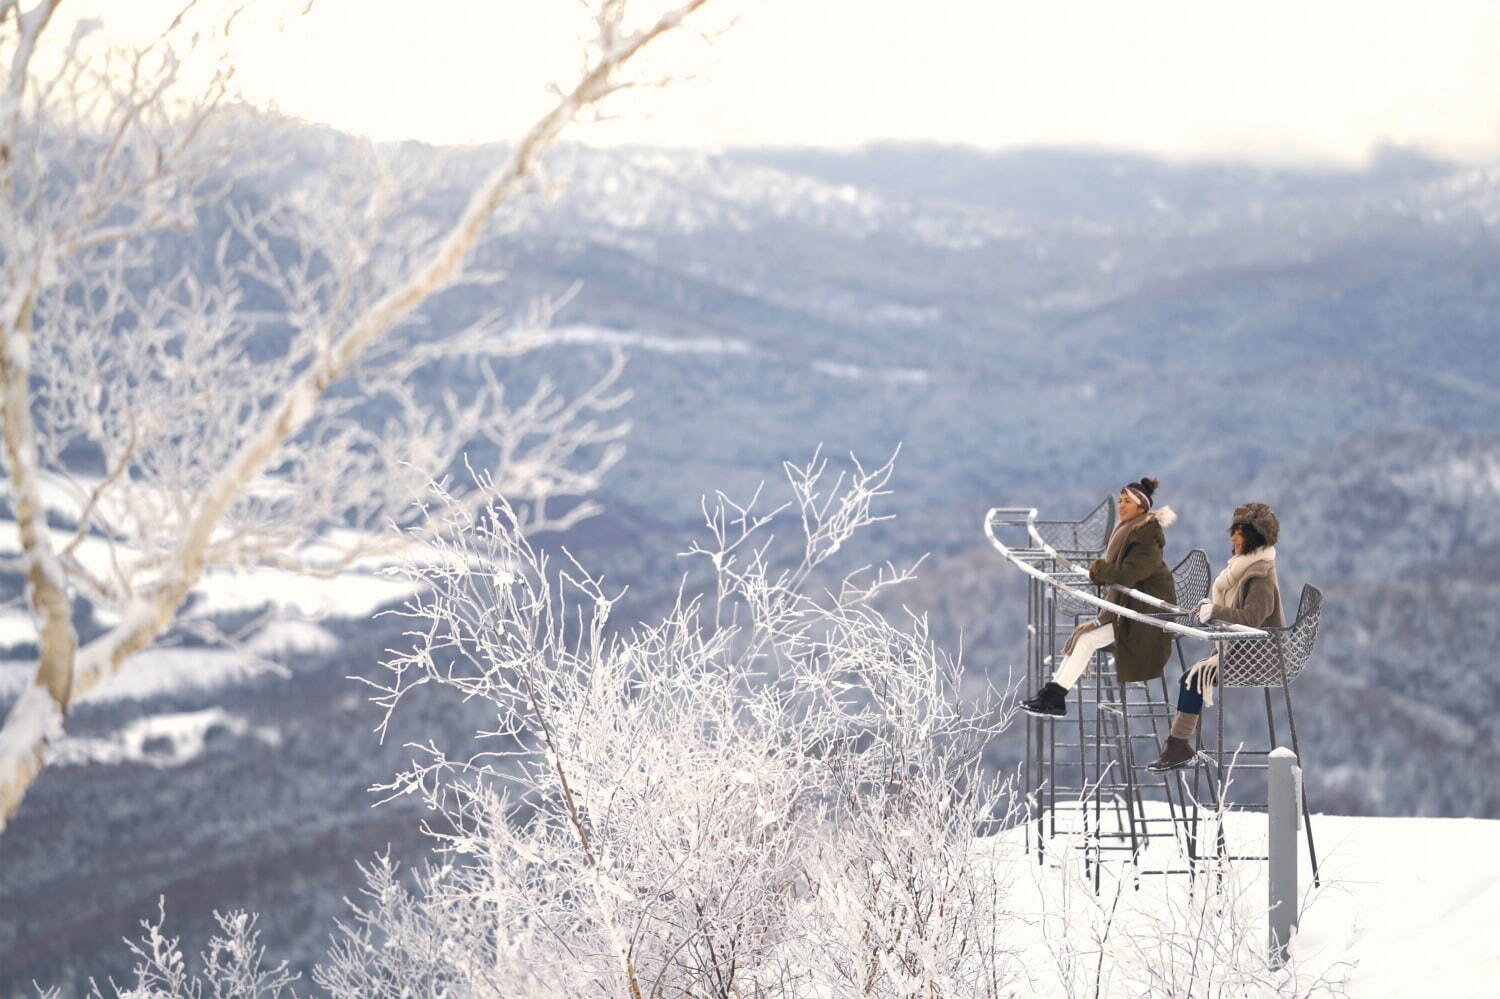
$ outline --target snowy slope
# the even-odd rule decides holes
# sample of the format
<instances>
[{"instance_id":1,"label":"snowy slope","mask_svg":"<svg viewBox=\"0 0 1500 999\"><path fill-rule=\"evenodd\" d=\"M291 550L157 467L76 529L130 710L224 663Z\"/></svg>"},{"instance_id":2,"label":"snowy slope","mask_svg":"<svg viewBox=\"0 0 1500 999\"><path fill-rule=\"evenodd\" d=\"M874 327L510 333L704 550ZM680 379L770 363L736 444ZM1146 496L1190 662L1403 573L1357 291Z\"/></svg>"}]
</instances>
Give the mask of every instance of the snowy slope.
<instances>
[{"instance_id":1,"label":"snowy slope","mask_svg":"<svg viewBox=\"0 0 1500 999\"><path fill-rule=\"evenodd\" d=\"M180 620L209 621L224 616L270 611L283 617L310 619L332 616L363 620L411 595L413 587L393 571L403 557L424 557L415 548L402 554L360 559L326 579L266 566L216 567L204 572ZM253 621L249 633L235 635L240 651L156 649L136 656L125 670L90 696L105 699L148 696L165 692L175 686L193 685L191 673L202 672L196 686L210 687L242 675L255 676L244 664L277 652L330 651L330 638L306 621ZM4 600L0 605L0 652L36 643L36 626L25 600L19 573L0 574ZM44 474L42 494L54 552L73 542L73 530L59 527L76 523L79 503L57 474ZM122 541L112 545L96 531L79 539L76 560L99 578L108 578L116 561L128 568L141 554ZM8 509L0 509L0 558L18 565L21 553L18 529ZM84 641L118 621L108 609L93 605L85 620L75 621ZM16 693L24 684L25 662L0 662L0 699ZM364 537L358 532L340 529L322 539L333 545L358 546ZM154 684L149 674L158 671L180 675L180 680ZM75 475L76 487L88 492L97 486L97 479ZM316 545L307 546L307 556L316 565L321 553ZM0 500L9 500L1 489Z\"/></svg>"},{"instance_id":2,"label":"snowy slope","mask_svg":"<svg viewBox=\"0 0 1500 999\"><path fill-rule=\"evenodd\" d=\"M1425 995L1453 997L1500 997L1500 945L1494 936L1500 924L1500 821L1472 819L1344 818L1327 817L1319 830L1330 845L1327 861L1329 886L1308 909L1293 953L1305 961L1341 957L1356 963L1347 987L1350 995L1363 999L1393 999Z\"/></svg>"}]
</instances>

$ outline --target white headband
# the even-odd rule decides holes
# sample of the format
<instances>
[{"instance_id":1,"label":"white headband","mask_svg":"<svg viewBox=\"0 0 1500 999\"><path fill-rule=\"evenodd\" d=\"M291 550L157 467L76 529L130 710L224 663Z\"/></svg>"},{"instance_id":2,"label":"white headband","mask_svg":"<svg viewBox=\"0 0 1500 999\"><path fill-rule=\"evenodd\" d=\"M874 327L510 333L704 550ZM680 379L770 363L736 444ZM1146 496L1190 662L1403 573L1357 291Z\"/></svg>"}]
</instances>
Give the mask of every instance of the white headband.
<instances>
[{"instance_id":1,"label":"white headband","mask_svg":"<svg viewBox=\"0 0 1500 999\"><path fill-rule=\"evenodd\" d=\"M1151 508L1151 498L1142 491L1130 485L1128 485L1122 488L1122 492L1126 493L1138 503L1143 509L1148 510Z\"/></svg>"}]
</instances>

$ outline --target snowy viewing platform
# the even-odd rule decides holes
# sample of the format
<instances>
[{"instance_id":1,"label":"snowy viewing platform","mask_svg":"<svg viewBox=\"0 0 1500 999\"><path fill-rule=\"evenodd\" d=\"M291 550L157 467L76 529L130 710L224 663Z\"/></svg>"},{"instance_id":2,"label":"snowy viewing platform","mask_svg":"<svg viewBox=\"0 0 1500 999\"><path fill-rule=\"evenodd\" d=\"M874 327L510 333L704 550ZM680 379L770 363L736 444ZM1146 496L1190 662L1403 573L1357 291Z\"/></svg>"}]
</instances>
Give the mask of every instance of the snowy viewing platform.
<instances>
[{"instance_id":1,"label":"snowy viewing platform","mask_svg":"<svg viewBox=\"0 0 1500 999\"><path fill-rule=\"evenodd\" d=\"M1319 816L1313 816L1319 827L1322 887L1313 888L1306 855L1301 856L1301 927L1292 939L1288 979L1272 982L1254 996L1304 995L1308 986L1322 978L1332 989L1312 994L1348 995L1352 999L1409 999L1419 996L1471 999L1500 996L1500 864L1493 860L1500 845L1500 821L1476 819ZM1018 828L988 841L998 861L1015 864L1014 901L1027 918L1030 934L1021 949L1030 980L1018 996L1064 999L1069 966L1076 966L1076 982L1092 984L1098 969L1099 940L1111 934L1101 996L1140 995L1139 984L1165 978L1174 984L1173 994L1197 995L1188 979L1195 959L1200 971L1223 959L1231 947L1264 948L1266 864L1234 863L1223 895L1242 916L1195 904L1194 897L1215 897L1210 878L1200 878L1194 894L1182 876L1136 875L1129 862L1106 863L1100 894L1086 890L1081 850L1048 850L1044 867L1024 850L1024 832ZM1265 843L1265 815L1231 812L1226 825L1232 848ZM1202 938L1205 948L1194 956L1182 952L1183 939ZM1064 919L1073 927L1065 944L1059 932ZM1059 876L1059 867L1078 869L1078 877ZM1151 850L1171 850L1171 845L1157 842Z\"/></svg>"}]
</instances>

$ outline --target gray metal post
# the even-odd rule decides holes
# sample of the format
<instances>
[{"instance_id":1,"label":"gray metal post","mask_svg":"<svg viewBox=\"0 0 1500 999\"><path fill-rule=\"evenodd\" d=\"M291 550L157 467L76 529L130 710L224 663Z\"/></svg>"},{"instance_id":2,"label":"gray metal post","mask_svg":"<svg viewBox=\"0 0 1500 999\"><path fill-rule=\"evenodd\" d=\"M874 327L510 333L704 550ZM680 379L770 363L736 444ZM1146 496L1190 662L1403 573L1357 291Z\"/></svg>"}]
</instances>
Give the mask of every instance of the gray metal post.
<instances>
[{"instance_id":1,"label":"gray metal post","mask_svg":"<svg viewBox=\"0 0 1500 999\"><path fill-rule=\"evenodd\" d=\"M1279 968L1286 963L1288 945L1297 924L1298 889L1298 828L1301 815L1298 788L1300 773L1295 752L1279 746L1270 753L1268 773L1268 852L1269 954L1272 967Z\"/></svg>"}]
</instances>

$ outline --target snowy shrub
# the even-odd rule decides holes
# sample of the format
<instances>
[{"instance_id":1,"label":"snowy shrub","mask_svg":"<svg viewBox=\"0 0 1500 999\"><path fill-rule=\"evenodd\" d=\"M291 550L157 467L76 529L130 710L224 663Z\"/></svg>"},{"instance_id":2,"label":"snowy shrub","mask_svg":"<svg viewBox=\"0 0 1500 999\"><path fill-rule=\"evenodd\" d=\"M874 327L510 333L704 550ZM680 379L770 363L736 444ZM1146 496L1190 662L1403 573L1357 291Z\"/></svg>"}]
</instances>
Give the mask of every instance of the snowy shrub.
<instances>
[{"instance_id":1,"label":"snowy shrub","mask_svg":"<svg viewBox=\"0 0 1500 999\"><path fill-rule=\"evenodd\" d=\"M285 963L266 967L263 948L258 944L257 917L243 912L215 913L220 933L211 938L206 951L201 955L202 975L190 974L177 938L164 934L165 902L160 900L156 920L141 920L142 934L138 941L126 941L137 960L134 986L110 982L107 991L95 981L88 995L92 999L169 999L273 999L295 995L290 986L297 977L287 971ZM41 999L63 999L59 989L41 991Z\"/></svg>"},{"instance_id":2,"label":"snowy shrub","mask_svg":"<svg viewBox=\"0 0 1500 999\"><path fill-rule=\"evenodd\" d=\"M764 513L721 497L706 513L711 542L689 553L708 562L711 580L700 595L683 588L662 622L620 633L609 626L614 596L575 564L555 573L498 503L471 522L441 559L410 569L429 589L408 607L415 647L387 663L392 675L376 698L390 711L416 686L438 685L494 706L495 724L460 754L429 744L387 791L426 797L441 858L409 893L385 864L372 868L368 900L316 979L335 996L367 995L394 987L417 994L654 996L998 994L1015 975L991 934L973 931L998 919L1005 891L993 866L975 862L975 831L1004 819L1008 786L980 774L980 751L1007 719L991 704L968 706L957 697L960 667L934 647L920 618L895 626L871 602L910 575L893 567L831 576L825 563L875 518L870 508L890 475L890 464L826 482L826 461L804 467L786 467L803 536L787 564L778 564L769 528L786 509Z\"/></svg>"}]
</instances>

